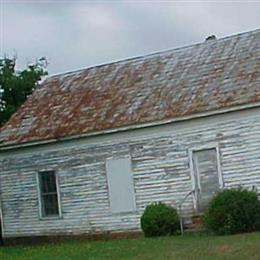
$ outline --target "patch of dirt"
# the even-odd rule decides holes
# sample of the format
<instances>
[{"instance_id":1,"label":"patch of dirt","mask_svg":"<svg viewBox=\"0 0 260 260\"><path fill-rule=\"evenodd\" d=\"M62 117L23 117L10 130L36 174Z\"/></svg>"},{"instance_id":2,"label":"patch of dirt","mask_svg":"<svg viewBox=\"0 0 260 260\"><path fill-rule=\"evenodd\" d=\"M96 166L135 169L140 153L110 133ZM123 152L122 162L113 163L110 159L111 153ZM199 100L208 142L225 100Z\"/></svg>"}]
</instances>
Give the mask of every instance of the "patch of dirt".
<instances>
[{"instance_id":1,"label":"patch of dirt","mask_svg":"<svg viewBox=\"0 0 260 260\"><path fill-rule=\"evenodd\" d=\"M217 247L216 250L218 252L224 253L228 253L234 251L234 247L233 249L230 245L221 245Z\"/></svg>"}]
</instances>

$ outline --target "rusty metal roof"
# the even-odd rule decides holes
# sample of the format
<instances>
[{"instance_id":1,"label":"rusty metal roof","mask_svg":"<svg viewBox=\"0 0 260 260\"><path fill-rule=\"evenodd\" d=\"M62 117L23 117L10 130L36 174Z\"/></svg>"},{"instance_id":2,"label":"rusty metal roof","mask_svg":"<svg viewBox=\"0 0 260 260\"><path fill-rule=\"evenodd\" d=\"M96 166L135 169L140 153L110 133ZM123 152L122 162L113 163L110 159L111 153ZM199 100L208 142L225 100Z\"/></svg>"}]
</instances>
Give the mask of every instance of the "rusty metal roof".
<instances>
[{"instance_id":1,"label":"rusty metal roof","mask_svg":"<svg viewBox=\"0 0 260 260\"><path fill-rule=\"evenodd\" d=\"M127 60L84 69L78 71L50 77L41 84L1 130L0 139L4 145L51 139L77 135L110 129L115 129L127 126L168 119L242 105L260 102L260 29L253 31L217 40L210 40L199 44Z\"/></svg>"}]
</instances>

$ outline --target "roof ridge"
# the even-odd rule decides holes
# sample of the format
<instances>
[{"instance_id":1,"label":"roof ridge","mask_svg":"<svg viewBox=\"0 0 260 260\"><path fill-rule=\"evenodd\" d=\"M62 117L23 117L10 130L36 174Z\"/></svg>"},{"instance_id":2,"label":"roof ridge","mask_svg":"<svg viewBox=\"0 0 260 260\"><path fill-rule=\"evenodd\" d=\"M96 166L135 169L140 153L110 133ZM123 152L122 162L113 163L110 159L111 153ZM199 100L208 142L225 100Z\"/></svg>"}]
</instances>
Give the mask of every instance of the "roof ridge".
<instances>
[{"instance_id":1,"label":"roof ridge","mask_svg":"<svg viewBox=\"0 0 260 260\"><path fill-rule=\"evenodd\" d=\"M197 46L210 43L220 42L232 38L238 37L242 35L251 34L257 33L259 31L260 33L260 28L259 28L252 30L238 33L226 36L223 37L212 41L206 41L195 43L188 45L178 47L159 51L154 52L138 56L130 57L125 59L121 59L114 61L99 64L95 65L91 65L91 66L73 70L71 71L63 72L52 75L46 78L44 81L47 81L55 79L59 77L63 77L71 75L76 75L74 74L80 73L84 71L102 67L110 65L115 64L137 60L147 57L147 58L155 56L162 54L166 54L166 53L194 47Z\"/></svg>"}]
</instances>

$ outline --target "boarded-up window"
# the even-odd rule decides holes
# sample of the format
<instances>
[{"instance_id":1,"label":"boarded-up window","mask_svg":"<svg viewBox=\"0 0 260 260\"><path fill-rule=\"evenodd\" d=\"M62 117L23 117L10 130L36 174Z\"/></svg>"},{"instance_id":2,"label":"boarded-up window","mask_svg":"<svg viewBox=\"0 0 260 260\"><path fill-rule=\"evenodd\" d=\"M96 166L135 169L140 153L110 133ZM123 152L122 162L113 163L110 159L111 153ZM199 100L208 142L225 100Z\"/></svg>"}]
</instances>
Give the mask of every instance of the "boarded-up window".
<instances>
[{"instance_id":1,"label":"boarded-up window","mask_svg":"<svg viewBox=\"0 0 260 260\"><path fill-rule=\"evenodd\" d=\"M42 217L54 216L59 215L59 209L58 200L57 187L56 176L54 171L45 171L43 172L39 172L38 176L39 178L40 201L41 203L41 213Z\"/></svg>"},{"instance_id":2,"label":"boarded-up window","mask_svg":"<svg viewBox=\"0 0 260 260\"><path fill-rule=\"evenodd\" d=\"M121 158L119 159L108 159L106 162L107 176L109 193L110 207L113 212L127 212L135 210L135 199L134 192L133 177L131 169L131 162L130 158Z\"/></svg>"}]
</instances>

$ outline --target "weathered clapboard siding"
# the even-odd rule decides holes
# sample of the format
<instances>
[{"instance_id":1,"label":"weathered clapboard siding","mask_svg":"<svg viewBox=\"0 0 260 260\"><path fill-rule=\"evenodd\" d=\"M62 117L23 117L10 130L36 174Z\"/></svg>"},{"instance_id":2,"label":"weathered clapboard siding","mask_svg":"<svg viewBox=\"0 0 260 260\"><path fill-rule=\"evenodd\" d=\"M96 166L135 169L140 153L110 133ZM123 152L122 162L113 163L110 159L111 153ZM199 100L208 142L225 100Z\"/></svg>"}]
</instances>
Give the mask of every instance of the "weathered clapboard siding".
<instances>
[{"instance_id":1,"label":"weathered clapboard siding","mask_svg":"<svg viewBox=\"0 0 260 260\"><path fill-rule=\"evenodd\" d=\"M176 206L179 202L192 187L189 160L189 149L206 144L219 144L222 173L225 187L232 187L242 185L248 188L256 187L260 190L260 107L248 110L235 112L182 122L130 131L80 139L67 142L32 147L18 150L2 152L0 156L0 171L1 197L5 237L41 235L95 233L94 232L135 230L140 228L139 219L145 206L152 201L162 201ZM127 157L131 155L136 201L136 211L122 214L116 213L111 213L109 206L108 189L105 164L107 158ZM58 172L62 212L62 219L39 219L36 173L44 169L54 169ZM190 217L193 213L193 201L191 197L184 204L185 215Z\"/></svg>"}]
</instances>

